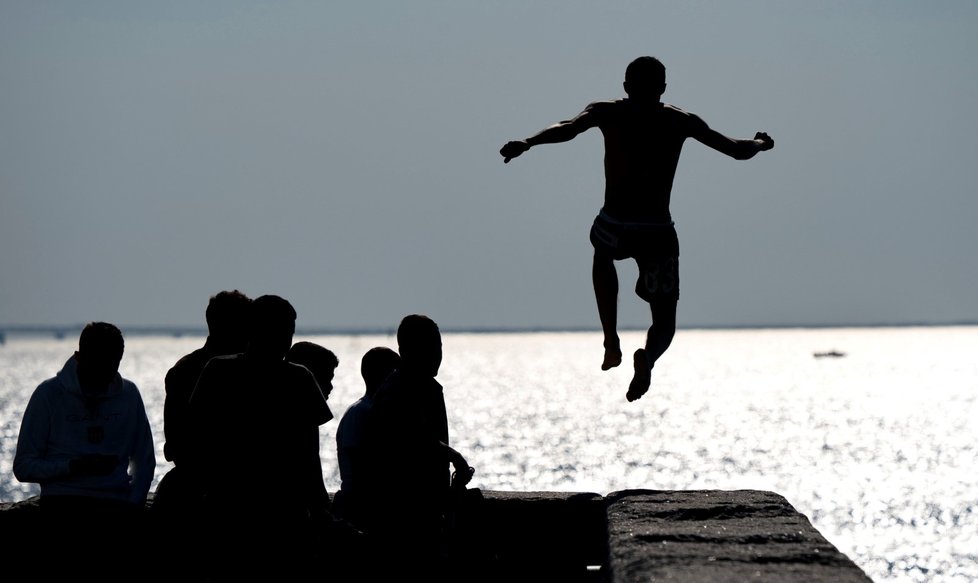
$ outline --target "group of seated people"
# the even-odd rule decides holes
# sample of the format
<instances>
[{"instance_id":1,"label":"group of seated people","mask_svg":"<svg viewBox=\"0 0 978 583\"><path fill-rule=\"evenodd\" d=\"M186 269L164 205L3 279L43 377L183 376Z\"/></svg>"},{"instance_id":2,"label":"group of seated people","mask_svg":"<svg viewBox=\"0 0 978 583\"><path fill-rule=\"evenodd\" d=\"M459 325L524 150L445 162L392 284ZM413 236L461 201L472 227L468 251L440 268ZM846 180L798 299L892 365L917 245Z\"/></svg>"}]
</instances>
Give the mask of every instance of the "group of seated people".
<instances>
[{"instance_id":1,"label":"group of seated people","mask_svg":"<svg viewBox=\"0 0 978 583\"><path fill-rule=\"evenodd\" d=\"M408 562L436 578L444 562L450 520L474 471L450 444L443 388L435 379L443 356L438 325L425 315L406 315L397 331L398 351L378 346L365 353L360 365L367 392L345 412L335 433L341 488L331 497L324 484L318 428L334 417L327 403L338 358L329 349L311 342L294 342L296 311L286 299L271 294L252 299L235 289L211 296L206 312L208 335L204 346L180 359L165 375L164 457L173 464L150 498L156 463L151 427L138 388L118 374L125 344L118 326L93 321L82 330L78 348L55 378L43 382L34 392L25 411L13 466L17 480L40 483L40 522L46 530L56 529L80 561L107 549L120 558L153 556L162 572L197 580L221 580L262 575L295 578L325 573L347 574L346 580L385 579ZM70 561L59 565L70 573L77 570Z\"/></svg>"}]
</instances>

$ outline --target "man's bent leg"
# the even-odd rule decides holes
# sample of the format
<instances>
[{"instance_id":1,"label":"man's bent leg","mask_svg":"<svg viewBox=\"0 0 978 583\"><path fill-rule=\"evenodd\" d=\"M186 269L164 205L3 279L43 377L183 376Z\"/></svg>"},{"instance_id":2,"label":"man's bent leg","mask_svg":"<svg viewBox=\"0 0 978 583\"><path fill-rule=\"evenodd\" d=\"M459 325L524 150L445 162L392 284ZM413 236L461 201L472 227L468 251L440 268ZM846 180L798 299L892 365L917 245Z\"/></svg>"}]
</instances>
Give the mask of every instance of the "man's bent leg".
<instances>
[{"instance_id":1,"label":"man's bent leg","mask_svg":"<svg viewBox=\"0 0 978 583\"><path fill-rule=\"evenodd\" d=\"M604 338L603 345L605 350L601 370L608 370L621 364L622 356L617 329L618 278L613 258L596 250L594 256L592 268L592 278L596 301Z\"/></svg>"},{"instance_id":2,"label":"man's bent leg","mask_svg":"<svg viewBox=\"0 0 978 583\"><path fill-rule=\"evenodd\" d=\"M633 356L634 375L626 395L627 401L633 401L639 399L648 391L651 380L651 371L655 363L669 347L675 335L678 298L674 297L659 297L654 298L650 303L652 322L647 334L645 348L636 350Z\"/></svg>"},{"instance_id":3,"label":"man's bent leg","mask_svg":"<svg viewBox=\"0 0 978 583\"><path fill-rule=\"evenodd\" d=\"M678 298L663 297L654 299L650 304L652 316L652 324L648 330L645 347L647 360L653 365L665 352L671 344L676 332Z\"/></svg>"}]
</instances>

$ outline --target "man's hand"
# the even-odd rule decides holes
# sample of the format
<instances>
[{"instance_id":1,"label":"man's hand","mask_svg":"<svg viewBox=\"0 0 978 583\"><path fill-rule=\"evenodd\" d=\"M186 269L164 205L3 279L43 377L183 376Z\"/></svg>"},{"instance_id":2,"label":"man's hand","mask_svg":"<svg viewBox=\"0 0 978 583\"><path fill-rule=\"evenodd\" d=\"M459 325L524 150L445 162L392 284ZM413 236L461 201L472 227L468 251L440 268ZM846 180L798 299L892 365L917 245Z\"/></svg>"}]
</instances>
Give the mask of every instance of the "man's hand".
<instances>
[{"instance_id":1,"label":"man's hand","mask_svg":"<svg viewBox=\"0 0 978 583\"><path fill-rule=\"evenodd\" d=\"M759 151L764 151L772 149L774 145L773 139L765 132L756 132L754 139L755 141L759 142Z\"/></svg>"},{"instance_id":2,"label":"man's hand","mask_svg":"<svg viewBox=\"0 0 978 583\"><path fill-rule=\"evenodd\" d=\"M454 489L463 489L471 480L476 470L464 463L454 465L455 469L452 475L451 486Z\"/></svg>"},{"instance_id":3,"label":"man's hand","mask_svg":"<svg viewBox=\"0 0 978 583\"><path fill-rule=\"evenodd\" d=\"M519 156L530 148L530 145L524 140L520 140L518 141L511 141L507 143L501 148L500 153L504 158L504 163L508 163L512 159Z\"/></svg>"},{"instance_id":4,"label":"man's hand","mask_svg":"<svg viewBox=\"0 0 978 583\"><path fill-rule=\"evenodd\" d=\"M450 461L454 469L451 478L451 486L454 488L464 488L471 480L474 474L475 469L469 466L467 462L460 453L453 449L451 449Z\"/></svg>"},{"instance_id":5,"label":"man's hand","mask_svg":"<svg viewBox=\"0 0 978 583\"><path fill-rule=\"evenodd\" d=\"M69 462L70 473L74 475L85 476L104 476L109 474L114 470L118 463L118 459L115 455L87 454L74 459Z\"/></svg>"}]
</instances>

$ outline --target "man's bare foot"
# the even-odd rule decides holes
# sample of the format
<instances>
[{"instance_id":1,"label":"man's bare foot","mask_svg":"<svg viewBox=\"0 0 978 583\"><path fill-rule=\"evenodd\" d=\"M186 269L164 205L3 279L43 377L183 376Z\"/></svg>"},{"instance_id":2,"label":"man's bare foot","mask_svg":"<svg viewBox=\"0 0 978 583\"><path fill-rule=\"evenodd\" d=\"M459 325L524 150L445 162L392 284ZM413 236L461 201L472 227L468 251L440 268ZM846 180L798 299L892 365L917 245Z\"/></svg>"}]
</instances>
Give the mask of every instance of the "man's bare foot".
<instances>
[{"instance_id":1,"label":"man's bare foot","mask_svg":"<svg viewBox=\"0 0 978 583\"><path fill-rule=\"evenodd\" d=\"M633 356L634 374L626 394L626 399L630 402L634 401L642 397L649 389L651 381L651 371L652 367L649 363L644 349L637 349Z\"/></svg>"},{"instance_id":2,"label":"man's bare foot","mask_svg":"<svg viewBox=\"0 0 978 583\"><path fill-rule=\"evenodd\" d=\"M606 371L620 365L622 361L622 353L620 348L606 348L604 354L604 359L600 370Z\"/></svg>"}]
</instances>

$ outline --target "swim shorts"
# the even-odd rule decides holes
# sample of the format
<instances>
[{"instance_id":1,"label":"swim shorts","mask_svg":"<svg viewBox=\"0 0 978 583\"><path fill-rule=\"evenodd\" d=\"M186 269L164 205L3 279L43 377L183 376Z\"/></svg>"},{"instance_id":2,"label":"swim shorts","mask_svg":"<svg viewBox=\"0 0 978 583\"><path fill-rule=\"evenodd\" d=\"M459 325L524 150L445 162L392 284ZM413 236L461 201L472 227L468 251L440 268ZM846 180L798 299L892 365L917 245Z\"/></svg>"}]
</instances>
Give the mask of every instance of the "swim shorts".
<instances>
[{"instance_id":1,"label":"swim shorts","mask_svg":"<svg viewBox=\"0 0 978 583\"><path fill-rule=\"evenodd\" d=\"M595 219L590 232L590 240L596 251L604 252L616 260L634 258L639 268L639 273L635 289L636 294L645 301L651 301L654 297L671 298L679 298L679 251L678 236L673 223L633 223L618 221L602 211Z\"/></svg>"}]
</instances>

